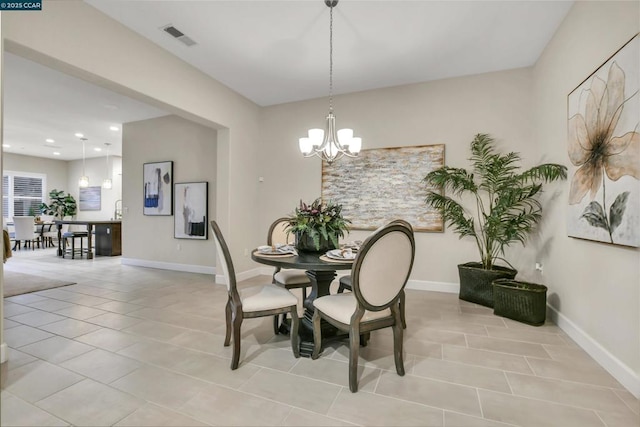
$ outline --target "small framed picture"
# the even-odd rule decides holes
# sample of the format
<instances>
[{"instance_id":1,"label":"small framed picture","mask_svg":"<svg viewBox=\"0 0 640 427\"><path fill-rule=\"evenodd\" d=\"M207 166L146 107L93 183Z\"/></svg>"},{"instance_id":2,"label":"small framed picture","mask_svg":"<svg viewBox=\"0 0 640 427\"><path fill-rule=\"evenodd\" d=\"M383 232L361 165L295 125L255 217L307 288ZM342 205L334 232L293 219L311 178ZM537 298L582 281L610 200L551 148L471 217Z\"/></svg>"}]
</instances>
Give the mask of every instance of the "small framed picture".
<instances>
[{"instance_id":1,"label":"small framed picture","mask_svg":"<svg viewBox=\"0 0 640 427\"><path fill-rule=\"evenodd\" d=\"M175 228L174 233L174 238L185 239L193 239L206 240L208 237L207 229L208 217L208 182L191 182L189 183L176 183L174 192L176 213L174 217Z\"/></svg>"},{"instance_id":2,"label":"small framed picture","mask_svg":"<svg viewBox=\"0 0 640 427\"><path fill-rule=\"evenodd\" d=\"M173 198L172 194L173 186L173 161L164 161L166 162L145 163L143 166L143 180L144 186L143 201L144 203L143 214L148 215L169 216L173 215Z\"/></svg>"}]
</instances>

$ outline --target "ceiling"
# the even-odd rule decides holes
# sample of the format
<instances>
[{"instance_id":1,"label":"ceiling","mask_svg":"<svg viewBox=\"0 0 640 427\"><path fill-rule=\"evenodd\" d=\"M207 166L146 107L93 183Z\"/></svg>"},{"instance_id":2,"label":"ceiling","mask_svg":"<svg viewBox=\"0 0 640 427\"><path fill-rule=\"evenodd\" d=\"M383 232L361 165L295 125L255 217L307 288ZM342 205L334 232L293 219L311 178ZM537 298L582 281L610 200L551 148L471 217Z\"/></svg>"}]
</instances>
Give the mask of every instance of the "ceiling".
<instances>
[{"instance_id":1,"label":"ceiling","mask_svg":"<svg viewBox=\"0 0 640 427\"><path fill-rule=\"evenodd\" d=\"M82 80L54 70L5 51L4 55L3 84L4 105L3 110L3 151L16 154L49 158L60 160L82 159L82 142L74 133L82 133L86 139L85 144L86 158L106 156L107 147L104 143L110 143L109 154L120 155L122 151L121 136L122 123L167 115L168 113ZM118 131L109 130L112 125L118 127ZM54 139L53 143L46 142L47 139ZM102 151L95 151L96 147Z\"/></svg>"},{"instance_id":2,"label":"ceiling","mask_svg":"<svg viewBox=\"0 0 640 427\"><path fill-rule=\"evenodd\" d=\"M533 65L571 7L573 1L371 1L341 0L334 10L334 94L338 94L529 66ZM86 2L256 103L265 106L327 96L329 89L329 9L322 0L276 1L271 0L197 1L136 1L84 0ZM3 151L67 160L82 158L82 145L74 133L81 132L87 136L86 157L104 156L104 152L94 152L95 147L105 149L105 143L111 143L110 153L121 154L121 131L111 132L108 126L165 115L163 111L5 52L4 89L4 143L12 146ZM189 48L161 30L171 24L197 43ZM46 143L45 138L54 138L55 144ZM60 154L54 157L52 144Z\"/></svg>"}]
</instances>

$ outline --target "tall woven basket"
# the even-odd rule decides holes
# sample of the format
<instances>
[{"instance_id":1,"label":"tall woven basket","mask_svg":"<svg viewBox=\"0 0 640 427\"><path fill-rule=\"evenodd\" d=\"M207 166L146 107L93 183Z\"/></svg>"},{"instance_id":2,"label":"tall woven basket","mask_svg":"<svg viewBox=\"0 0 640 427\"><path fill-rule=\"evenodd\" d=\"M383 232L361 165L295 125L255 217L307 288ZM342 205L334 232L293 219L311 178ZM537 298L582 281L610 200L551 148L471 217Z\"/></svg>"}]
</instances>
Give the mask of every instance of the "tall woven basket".
<instances>
[{"instance_id":1,"label":"tall woven basket","mask_svg":"<svg viewBox=\"0 0 640 427\"><path fill-rule=\"evenodd\" d=\"M494 314L532 325L537 326L544 324L546 317L546 301L547 287L543 285L508 279L497 279L492 282L494 302Z\"/></svg>"}]
</instances>

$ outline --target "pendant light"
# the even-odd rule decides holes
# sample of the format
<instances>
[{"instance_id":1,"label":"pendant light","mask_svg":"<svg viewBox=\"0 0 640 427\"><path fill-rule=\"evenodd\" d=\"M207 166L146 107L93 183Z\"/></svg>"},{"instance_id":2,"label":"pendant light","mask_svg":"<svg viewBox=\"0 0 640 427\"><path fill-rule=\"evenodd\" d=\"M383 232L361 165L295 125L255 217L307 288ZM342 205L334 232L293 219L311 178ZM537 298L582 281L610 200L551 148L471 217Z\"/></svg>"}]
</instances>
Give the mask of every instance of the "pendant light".
<instances>
[{"instance_id":1,"label":"pendant light","mask_svg":"<svg viewBox=\"0 0 640 427\"><path fill-rule=\"evenodd\" d=\"M81 176L79 181L79 185L81 188L85 188L89 186L89 179L85 172L85 142L88 138L80 137L80 139L82 142L83 157L83 161L82 176Z\"/></svg>"},{"instance_id":2,"label":"pendant light","mask_svg":"<svg viewBox=\"0 0 640 427\"><path fill-rule=\"evenodd\" d=\"M310 129L307 137L299 138L299 148L304 157L317 156L327 161L329 164L345 155L349 157L356 157L360 151L362 143L361 138L357 137L353 137L353 129L341 129L336 132L335 119L332 106L333 78L333 9L337 4L339 0L324 0L324 2L330 9L329 54L329 112L325 119L325 130L319 129Z\"/></svg>"},{"instance_id":3,"label":"pendant light","mask_svg":"<svg viewBox=\"0 0 640 427\"><path fill-rule=\"evenodd\" d=\"M106 177L103 181L102 187L105 189L112 189L112 184L110 167L109 160L109 147L112 143L104 143L107 147L106 166L107 167L106 172Z\"/></svg>"}]
</instances>

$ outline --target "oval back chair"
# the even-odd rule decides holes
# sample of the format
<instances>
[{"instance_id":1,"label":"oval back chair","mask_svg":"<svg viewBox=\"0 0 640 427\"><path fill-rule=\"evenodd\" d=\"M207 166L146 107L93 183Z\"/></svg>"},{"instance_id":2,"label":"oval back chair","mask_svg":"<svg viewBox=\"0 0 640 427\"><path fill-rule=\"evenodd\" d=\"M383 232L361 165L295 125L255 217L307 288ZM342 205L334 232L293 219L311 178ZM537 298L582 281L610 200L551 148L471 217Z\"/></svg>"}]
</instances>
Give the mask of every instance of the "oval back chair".
<instances>
[{"instance_id":1,"label":"oval back chair","mask_svg":"<svg viewBox=\"0 0 640 427\"><path fill-rule=\"evenodd\" d=\"M349 367L349 385L352 393L358 390L357 374L358 354L361 334L366 334L374 330L392 327L394 338L394 357L397 373L404 376L404 366L402 357L403 333L399 302L405 286L411 272L415 255L415 242L412 230L402 223L392 222L377 230L366 239L357 254L351 274L353 292L325 296L314 300L313 326L314 330L314 350L312 358L318 358L321 348L321 318L341 330L348 331L350 348Z\"/></svg>"}]
</instances>

